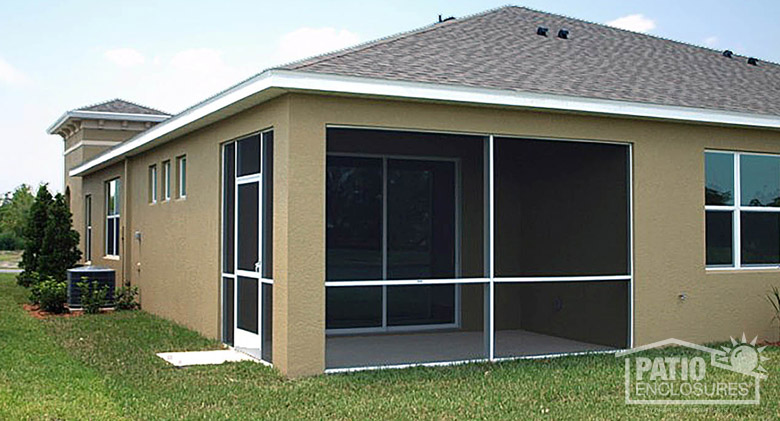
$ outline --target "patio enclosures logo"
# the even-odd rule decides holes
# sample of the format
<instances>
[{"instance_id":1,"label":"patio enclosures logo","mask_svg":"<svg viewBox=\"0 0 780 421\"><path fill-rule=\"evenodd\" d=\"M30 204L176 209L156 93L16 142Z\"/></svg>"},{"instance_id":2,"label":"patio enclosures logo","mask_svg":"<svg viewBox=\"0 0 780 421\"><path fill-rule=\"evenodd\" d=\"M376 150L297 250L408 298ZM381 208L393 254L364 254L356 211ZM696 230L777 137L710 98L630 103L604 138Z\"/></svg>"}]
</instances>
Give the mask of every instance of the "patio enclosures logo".
<instances>
[{"instance_id":1,"label":"patio enclosures logo","mask_svg":"<svg viewBox=\"0 0 780 421\"><path fill-rule=\"evenodd\" d=\"M743 334L741 341L731 338L731 346L723 346L719 350L676 339L669 339L629 350L621 351L615 355L619 358L625 358L625 399L627 404L674 404L685 405L708 404L760 404L760 381L766 378L766 371L760 363L769 359L761 355L764 347L756 347L756 337L749 343ZM645 351L669 345L675 345L691 349L676 356L665 355L657 357Z\"/></svg>"}]
</instances>

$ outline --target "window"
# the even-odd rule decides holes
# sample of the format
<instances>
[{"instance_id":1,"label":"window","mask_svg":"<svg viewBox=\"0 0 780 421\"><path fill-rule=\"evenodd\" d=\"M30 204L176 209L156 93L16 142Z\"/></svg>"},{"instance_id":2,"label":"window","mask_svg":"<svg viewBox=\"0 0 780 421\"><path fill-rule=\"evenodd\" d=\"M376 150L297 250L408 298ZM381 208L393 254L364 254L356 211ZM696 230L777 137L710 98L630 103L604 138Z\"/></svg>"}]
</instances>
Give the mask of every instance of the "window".
<instances>
[{"instance_id":1,"label":"window","mask_svg":"<svg viewBox=\"0 0 780 421\"><path fill-rule=\"evenodd\" d=\"M149 181L149 203L153 204L157 202L157 166L152 164L149 168L148 183Z\"/></svg>"},{"instance_id":2,"label":"window","mask_svg":"<svg viewBox=\"0 0 780 421\"><path fill-rule=\"evenodd\" d=\"M171 199L171 166L170 161L165 161L162 163L163 177L163 200L167 201Z\"/></svg>"},{"instance_id":3,"label":"window","mask_svg":"<svg viewBox=\"0 0 780 421\"><path fill-rule=\"evenodd\" d=\"M705 153L706 265L711 268L774 267L780 266L780 156L731 152L709 151Z\"/></svg>"},{"instance_id":4,"label":"window","mask_svg":"<svg viewBox=\"0 0 780 421\"><path fill-rule=\"evenodd\" d=\"M456 161L449 159L409 159L382 157L362 157L330 155L327 159L327 235L326 277L328 281L362 282L376 280L449 279L456 277ZM452 284L436 285L388 286L347 286L329 287L326 291L326 325L328 329L362 328L385 329L419 325L453 325L456 321L456 287Z\"/></svg>"},{"instance_id":5,"label":"window","mask_svg":"<svg viewBox=\"0 0 780 421\"><path fill-rule=\"evenodd\" d=\"M181 156L177 158L177 184L178 188L177 192L178 198L186 198L186 156Z\"/></svg>"},{"instance_id":6,"label":"window","mask_svg":"<svg viewBox=\"0 0 780 421\"><path fill-rule=\"evenodd\" d=\"M120 190L121 184L120 179L116 178L105 183L106 206L105 254L108 256L119 256L120 229Z\"/></svg>"},{"instance_id":7,"label":"window","mask_svg":"<svg viewBox=\"0 0 780 421\"><path fill-rule=\"evenodd\" d=\"M84 254L84 258L86 262L91 262L92 238L92 233L91 210L92 208L91 195L85 195L85 239Z\"/></svg>"}]
</instances>

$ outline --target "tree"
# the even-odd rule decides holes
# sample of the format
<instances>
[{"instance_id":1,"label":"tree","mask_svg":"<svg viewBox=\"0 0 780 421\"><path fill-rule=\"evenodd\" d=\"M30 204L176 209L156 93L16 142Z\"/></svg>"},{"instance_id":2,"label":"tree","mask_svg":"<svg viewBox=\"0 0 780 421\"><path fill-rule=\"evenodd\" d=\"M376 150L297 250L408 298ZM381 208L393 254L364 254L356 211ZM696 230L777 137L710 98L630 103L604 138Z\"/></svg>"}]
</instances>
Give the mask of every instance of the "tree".
<instances>
[{"instance_id":1,"label":"tree","mask_svg":"<svg viewBox=\"0 0 780 421\"><path fill-rule=\"evenodd\" d=\"M39 259L42 249L45 228L46 228L49 216L49 209L53 203L53 199L48 189L46 184L42 184L39 188L34 201L30 208L23 232L23 237L25 241L25 247L20 265L24 269L24 273L19 277L20 283L34 272L38 272L39 267Z\"/></svg>"},{"instance_id":2,"label":"tree","mask_svg":"<svg viewBox=\"0 0 780 421\"><path fill-rule=\"evenodd\" d=\"M24 242L23 237L30 208L35 199L28 185L22 184L13 191L5 194L0 200L0 250L18 250L24 248Z\"/></svg>"},{"instance_id":3,"label":"tree","mask_svg":"<svg viewBox=\"0 0 780 421\"><path fill-rule=\"evenodd\" d=\"M43 276L50 276L59 281L64 280L67 276L67 270L75 266L81 258L81 252L78 248L79 242L79 233L72 228L72 216L64 195L58 193L49 207L49 214L44 229L41 251L38 260L38 272Z\"/></svg>"}]
</instances>

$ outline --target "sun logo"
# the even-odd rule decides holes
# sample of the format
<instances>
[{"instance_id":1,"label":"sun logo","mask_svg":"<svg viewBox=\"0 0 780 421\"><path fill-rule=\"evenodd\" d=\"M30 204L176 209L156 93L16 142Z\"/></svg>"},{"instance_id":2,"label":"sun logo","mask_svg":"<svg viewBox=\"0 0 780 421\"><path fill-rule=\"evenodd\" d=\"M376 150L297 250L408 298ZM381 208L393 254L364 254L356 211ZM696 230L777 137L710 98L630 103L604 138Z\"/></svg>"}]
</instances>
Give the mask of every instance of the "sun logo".
<instances>
[{"instance_id":1,"label":"sun logo","mask_svg":"<svg viewBox=\"0 0 780 421\"><path fill-rule=\"evenodd\" d=\"M721 349L726 353L720 355L715 359L717 364L723 367L742 374L764 377L767 370L760 364L770 359L760 354L766 349L766 346L760 347L756 346L757 340L757 336L750 342L747 341L744 332L740 341L731 336L731 347L722 345Z\"/></svg>"}]
</instances>

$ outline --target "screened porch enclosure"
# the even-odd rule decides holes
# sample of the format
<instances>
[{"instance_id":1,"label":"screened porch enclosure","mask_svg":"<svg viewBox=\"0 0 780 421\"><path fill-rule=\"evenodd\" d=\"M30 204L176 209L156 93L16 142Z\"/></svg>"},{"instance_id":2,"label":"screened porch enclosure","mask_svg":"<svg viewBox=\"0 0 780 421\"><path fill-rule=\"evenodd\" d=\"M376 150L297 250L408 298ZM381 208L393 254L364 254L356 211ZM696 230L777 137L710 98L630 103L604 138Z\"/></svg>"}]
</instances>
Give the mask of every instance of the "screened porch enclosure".
<instances>
[{"instance_id":1,"label":"screened porch enclosure","mask_svg":"<svg viewBox=\"0 0 780 421\"><path fill-rule=\"evenodd\" d=\"M630 346L631 283L630 234L630 148L626 144L511 138L493 136L340 128L327 129L326 206L326 370L509 358L620 349Z\"/></svg>"}]
</instances>

